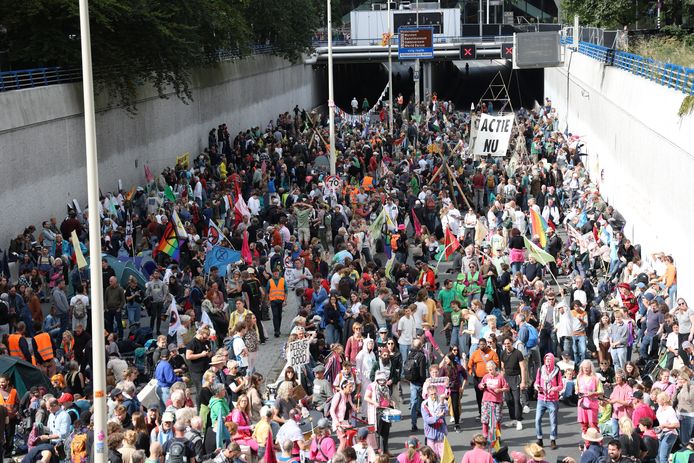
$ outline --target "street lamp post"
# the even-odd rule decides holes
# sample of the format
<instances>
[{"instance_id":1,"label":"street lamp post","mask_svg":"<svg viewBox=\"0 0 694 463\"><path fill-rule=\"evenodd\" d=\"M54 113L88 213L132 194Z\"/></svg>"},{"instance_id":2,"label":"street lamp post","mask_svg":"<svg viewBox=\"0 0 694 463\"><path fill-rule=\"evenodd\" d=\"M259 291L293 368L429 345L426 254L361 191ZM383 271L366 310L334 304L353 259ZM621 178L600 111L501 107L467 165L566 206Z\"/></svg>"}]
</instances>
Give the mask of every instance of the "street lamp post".
<instances>
[{"instance_id":1,"label":"street lamp post","mask_svg":"<svg viewBox=\"0 0 694 463\"><path fill-rule=\"evenodd\" d=\"M389 77L388 81L389 91L389 132L392 137L394 130L393 105L392 72L392 29L391 0L387 0L388 2L388 30L387 34L388 40L388 69Z\"/></svg>"},{"instance_id":2,"label":"street lamp post","mask_svg":"<svg viewBox=\"0 0 694 463\"><path fill-rule=\"evenodd\" d=\"M331 175L336 175L335 134L335 108L333 86L333 66L332 43L332 29L331 6L331 0L327 0L327 15L328 49L328 97L329 119L329 148L330 170Z\"/></svg>"},{"instance_id":3,"label":"street lamp post","mask_svg":"<svg viewBox=\"0 0 694 463\"><path fill-rule=\"evenodd\" d=\"M92 372L94 407L94 422L93 426L94 444L93 463L107 463L106 393L106 379L103 297L101 285L101 255L99 201L98 168L95 121L94 89L93 82L88 0L79 0L84 107L86 162L89 221L89 250L92 327L92 352L93 368Z\"/></svg>"}]
</instances>

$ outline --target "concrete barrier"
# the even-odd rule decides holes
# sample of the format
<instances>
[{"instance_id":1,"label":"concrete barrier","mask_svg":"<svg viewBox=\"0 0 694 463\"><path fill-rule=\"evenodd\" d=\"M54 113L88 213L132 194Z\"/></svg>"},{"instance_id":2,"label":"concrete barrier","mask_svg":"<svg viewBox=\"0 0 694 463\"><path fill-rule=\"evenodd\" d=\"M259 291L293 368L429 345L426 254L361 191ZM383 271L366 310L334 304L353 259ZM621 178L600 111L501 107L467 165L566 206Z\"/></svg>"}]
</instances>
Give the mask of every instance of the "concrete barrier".
<instances>
[{"instance_id":1,"label":"concrete barrier","mask_svg":"<svg viewBox=\"0 0 694 463\"><path fill-rule=\"evenodd\" d=\"M694 277L694 249L690 244L694 221L692 211L694 164L694 116L680 118L677 113L685 94L657 84L649 80L603 64L577 53L567 52L564 67L545 69L544 85L545 92L559 112L561 131L568 127L570 133L581 135L585 141L588 155L585 163L593 178L599 183L601 194L626 217L625 235L634 243L642 245L644 259L652 252L661 251L673 254L678 272L678 294L685 297L694 293L688 286Z\"/></svg>"},{"instance_id":2,"label":"concrete barrier","mask_svg":"<svg viewBox=\"0 0 694 463\"><path fill-rule=\"evenodd\" d=\"M138 113L133 115L120 108L107 109L103 96L97 97L97 129L100 185L103 192L116 191L118 179L122 179L125 188L144 182L143 164L148 163L154 172L175 163L176 156L187 151L194 156L207 146L207 133L221 123L227 123L232 139L241 130L256 125L263 128L281 112L290 111L298 104L300 108L312 108L321 102L322 72L302 64L294 64L276 57L262 55L193 71L192 76L193 101L185 105L172 94L166 99L160 99L152 89L144 89L137 102ZM0 222L0 247L6 248L11 238L33 222L39 229L41 221L55 215L62 221L66 203L74 198L86 206L86 187L83 108L81 84L66 84L0 93L0 158L4 167L0 170L0 201L5 211L5 219Z\"/></svg>"}]
</instances>

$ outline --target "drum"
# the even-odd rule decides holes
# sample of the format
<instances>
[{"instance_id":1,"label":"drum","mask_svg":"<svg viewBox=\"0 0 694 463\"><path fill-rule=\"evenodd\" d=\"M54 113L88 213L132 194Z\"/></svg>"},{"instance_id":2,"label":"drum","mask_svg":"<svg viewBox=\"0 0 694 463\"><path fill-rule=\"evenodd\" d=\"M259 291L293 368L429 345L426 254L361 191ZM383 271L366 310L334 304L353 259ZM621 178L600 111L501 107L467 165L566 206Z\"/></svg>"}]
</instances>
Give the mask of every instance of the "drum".
<instances>
[{"instance_id":1,"label":"drum","mask_svg":"<svg viewBox=\"0 0 694 463\"><path fill-rule=\"evenodd\" d=\"M383 411L382 416L383 421L390 423L398 422L401 421L402 416L402 412L400 410L396 409L388 408Z\"/></svg>"}]
</instances>

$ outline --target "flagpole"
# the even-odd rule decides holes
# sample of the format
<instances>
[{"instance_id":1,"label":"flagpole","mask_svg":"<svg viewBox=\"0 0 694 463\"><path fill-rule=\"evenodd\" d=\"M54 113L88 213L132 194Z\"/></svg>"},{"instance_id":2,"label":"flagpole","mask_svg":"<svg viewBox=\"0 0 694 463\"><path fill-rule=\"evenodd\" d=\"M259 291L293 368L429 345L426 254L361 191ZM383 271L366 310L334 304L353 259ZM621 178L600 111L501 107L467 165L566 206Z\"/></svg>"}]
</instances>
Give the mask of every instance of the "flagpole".
<instances>
[{"instance_id":1,"label":"flagpole","mask_svg":"<svg viewBox=\"0 0 694 463\"><path fill-rule=\"evenodd\" d=\"M101 267L100 262L101 254L99 203L98 165L95 120L95 112L88 0L79 0L84 108L86 162L89 217L89 240L91 313L92 313L92 368L94 418L93 422L94 450L92 462L97 463L107 463L106 390L106 376L103 297L101 285Z\"/></svg>"},{"instance_id":2,"label":"flagpole","mask_svg":"<svg viewBox=\"0 0 694 463\"><path fill-rule=\"evenodd\" d=\"M331 0L327 0L327 12L328 66L328 97L329 119L329 146L330 174L335 176L336 172L335 135L335 109L333 85L333 64L332 41L332 25Z\"/></svg>"}]
</instances>

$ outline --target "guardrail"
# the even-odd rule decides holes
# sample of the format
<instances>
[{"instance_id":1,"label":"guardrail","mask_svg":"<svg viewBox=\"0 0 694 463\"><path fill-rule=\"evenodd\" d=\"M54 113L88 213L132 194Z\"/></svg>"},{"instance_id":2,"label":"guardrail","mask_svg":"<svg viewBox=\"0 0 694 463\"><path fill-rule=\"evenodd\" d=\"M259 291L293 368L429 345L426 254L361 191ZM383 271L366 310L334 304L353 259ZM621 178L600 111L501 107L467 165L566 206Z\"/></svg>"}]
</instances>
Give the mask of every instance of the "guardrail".
<instances>
[{"instance_id":1,"label":"guardrail","mask_svg":"<svg viewBox=\"0 0 694 463\"><path fill-rule=\"evenodd\" d=\"M513 36L486 36L478 37L456 36L433 36L433 44L454 44L489 43L507 43L511 41ZM351 39L333 40L332 45L336 47L339 46L381 46L382 42L382 37L377 38L359 39ZM313 48L323 47L327 47L327 41L323 40L313 40ZM391 40L392 47L397 47L399 43L398 35L394 34Z\"/></svg>"},{"instance_id":2,"label":"guardrail","mask_svg":"<svg viewBox=\"0 0 694 463\"><path fill-rule=\"evenodd\" d=\"M59 84L79 82L82 80L82 70L80 66L74 66L72 67L44 67L40 68L0 72L0 92L30 88ZM232 61L242 58L242 54L237 50L222 50L216 53L215 59L219 62ZM251 55L256 55L271 54L276 50L270 45L257 45L251 46ZM94 75L98 77L101 69L97 68L94 71Z\"/></svg>"},{"instance_id":3,"label":"guardrail","mask_svg":"<svg viewBox=\"0 0 694 463\"><path fill-rule=\"evenodd\" d=\"M613 66L643 78L648 79L659 84L682 92L688 95L694 95L694 69L674 64L659 61L639 55L585 42L579 42L578 52L607 65ZM571 45L574 40L570 37L565 36L561 38L561 43L565 45Z\"/></svg>"}]
</instances>

